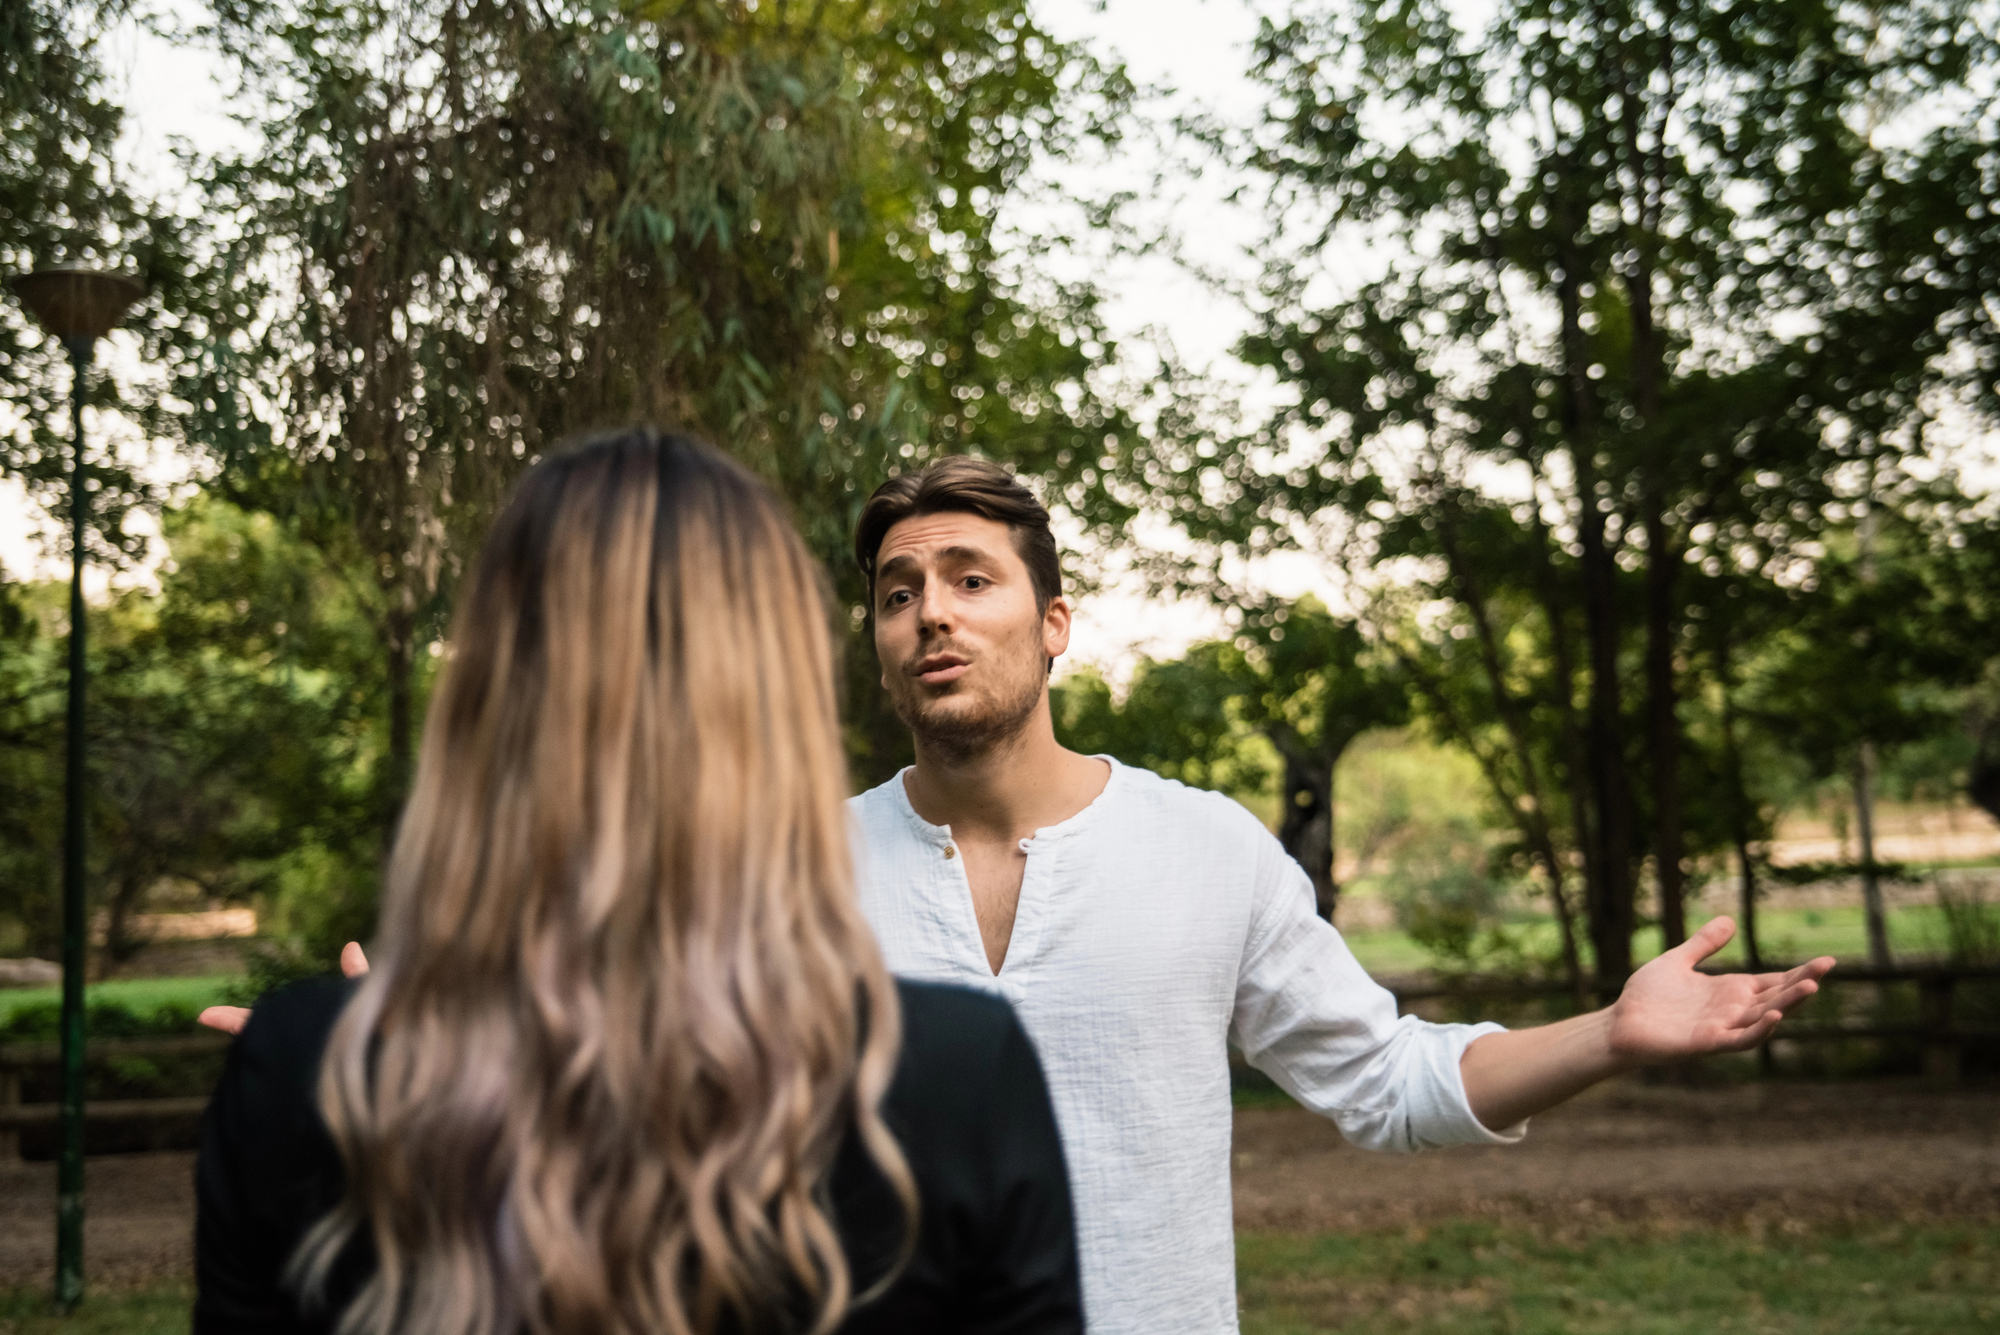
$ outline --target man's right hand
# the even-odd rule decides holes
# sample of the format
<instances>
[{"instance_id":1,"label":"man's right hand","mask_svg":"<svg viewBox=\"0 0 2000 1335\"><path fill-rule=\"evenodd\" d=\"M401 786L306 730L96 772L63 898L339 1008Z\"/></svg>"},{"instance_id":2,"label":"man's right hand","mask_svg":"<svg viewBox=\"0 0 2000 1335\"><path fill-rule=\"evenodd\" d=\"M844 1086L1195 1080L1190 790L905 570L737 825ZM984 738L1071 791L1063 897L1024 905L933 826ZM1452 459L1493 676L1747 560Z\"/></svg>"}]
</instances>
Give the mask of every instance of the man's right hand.
<instances>
[{"instance_id":1,"label":"man's right hand","mask_svg":"<svg viewBox=\"0 0 2000 1335\"><path fill-rule=\"evenodd\" d=\"M212 1006L201 1012L197 1018L201 1025L232 1035L239 1034L248 1022L251 1014L250 1008L231 1006ZM368 972L368 963L360 943L351 941L344 946L340 956L340 968L344 976L351 979L360 977Z\"/></svg>"}]
</instances>

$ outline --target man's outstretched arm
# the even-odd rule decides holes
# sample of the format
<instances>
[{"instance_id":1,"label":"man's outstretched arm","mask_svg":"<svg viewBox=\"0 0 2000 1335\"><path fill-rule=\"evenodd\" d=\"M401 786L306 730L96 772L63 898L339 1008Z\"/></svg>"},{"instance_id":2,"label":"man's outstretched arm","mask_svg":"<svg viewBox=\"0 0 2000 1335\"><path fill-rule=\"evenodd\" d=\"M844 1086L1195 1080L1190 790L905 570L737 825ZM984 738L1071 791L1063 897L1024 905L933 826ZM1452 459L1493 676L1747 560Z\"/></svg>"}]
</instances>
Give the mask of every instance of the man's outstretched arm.
<instances>
[{"instance_id":1,"label":"man's outstretched arm","mask_svg":"<svg viewBox=\"0 0 2000 1335\"><path fill-rule=\"evenodd\" d=\"M1727 916L1713 919L1681 945L1634 971L1617 1001L1602 1010L1545 1026L1480 1036L1465 1049L1459 1065L1469 1105L1482 1124L1496 1130L1510 1127L1567 1099L1607 1077L1642 1066L1750 1049L1765 1041L1790 1009L1818 990L1818 980L1835 966L1833 957L1821 957L1783 973L1705 975L1695 968L1734 937L1735 925Z\"/></svg>"}]
</instances>

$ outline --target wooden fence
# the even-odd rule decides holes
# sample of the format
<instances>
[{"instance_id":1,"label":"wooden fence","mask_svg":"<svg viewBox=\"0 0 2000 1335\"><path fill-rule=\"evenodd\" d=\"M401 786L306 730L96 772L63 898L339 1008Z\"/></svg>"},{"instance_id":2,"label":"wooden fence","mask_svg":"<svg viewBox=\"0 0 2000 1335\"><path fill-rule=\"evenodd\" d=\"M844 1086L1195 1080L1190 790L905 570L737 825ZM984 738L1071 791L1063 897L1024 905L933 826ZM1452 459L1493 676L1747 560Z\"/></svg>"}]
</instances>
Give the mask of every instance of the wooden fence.
<instances>
[{"instance_id":1,"label":"wooden fence","mask_svg":"<svg viewBox=\"0 0 2000 1335\"><path fill-rule=\"evenodd\" d=\"M21 1076L25 1070L58 1066L62 1057L58 1041L0 1044L0 1160L18 1157L20 1130L58 1122L61 1104L52 1102L21 1103ZM95 1063L131 1058L154 1059L214 1054L226 1050L231 1040L225 1035L204 1032L200 1034L93 1040L86 1047L86 1060ZM86 1103L85 1116L90 1123L198 1116L205 1108L209 1098L205 1094L186 1097L95 1100Z\"/></svg>"},{"instance_id":2,"label":"wooden fence","mask_svg":"<svg viewBox=\"0 0 2000 1335\"><path fill-rule=\"evenodd\" d=\"M1831 989L1865 985L1914 984L1918 995L1918 1012L1914 1023L1830 1023L1791 1018L1778 1030L1777 1042L1817 1042L1851 1040L1913 1040L1922 1046L1924 1075L1940 1083L1957 1083L1961 1074L1963 1046L1970 1041L2000 1040L2000 1025L1967 1025L1956 1021L1956 991L1962 982L2000 980L2000 967L1929 965L1884 969L1842 965L1822 980L1822 997ZM1454 979L1416 978L1382 980L1395 994L1403 1011L1423 1001L1525 1001L1570 998L1576 990L1566 981L1555 981L1473 977ZM1764 972L1774 972L1790 966L1773 966ZM1593 982L1585 990L1594 996Z\"/></svg>"},{"instance_id":3,"label":"wooden fence","mask_svg":"<svg viewBox=\"0 0 2000 1335\"><path fill-rule=\"evenodd\" d=\"M1807 1020L1789 1021L1781 1031L1781 1041L1904 1040L1921 1044L1925 1076L1941 1083L1955 1083L1959 1079L1963 1046L1969 1041L2000 1040L2000 1027L1955 1024L1955 993L1961 982L2000 980L2000 968L1927 966L1882 970L1844 966L1827 977L1826 986L1914 984L1920 998L1915 1023L1818 1023ZM56 1123L61 1105L47 1102L21 1103L21 1075L25 1070L55 1066L60 1062L60 1045L54 1042L0 1043L0 1159L17 1156L19 1131ZM1530 1001L1570 997L1574 990L1565 982L1481 978L1449 979L1385 979L1404 1010L1426 1001ZM230 1040L221 1034L204 1033L192 1035L99 1040L89 1043L86 1058L93 1063L128 1058L154 1059L212 1054L225 1050ZM206 1107L207 1095L90 1101L85 1109L88 1121L105 1122L196 1116Z\"/></svg>"}]
</instances>

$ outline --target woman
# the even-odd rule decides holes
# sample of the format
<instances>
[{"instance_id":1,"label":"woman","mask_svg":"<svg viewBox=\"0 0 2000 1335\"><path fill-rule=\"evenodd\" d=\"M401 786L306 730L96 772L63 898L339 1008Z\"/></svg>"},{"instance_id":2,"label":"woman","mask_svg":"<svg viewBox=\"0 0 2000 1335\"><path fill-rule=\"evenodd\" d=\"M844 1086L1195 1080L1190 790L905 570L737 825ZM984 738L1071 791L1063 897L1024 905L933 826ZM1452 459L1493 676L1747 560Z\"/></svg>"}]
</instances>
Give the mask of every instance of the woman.
<instances>
[{"instance_id":1,"label":"woman","mask_svg":"<svg viewBox=\"0 0 2000 1335\"><path fill-rule=\"evenodd\" d=\"M531 470L493 528L460 610L386 882L374 967L356 990L332 982L297 987L262 1001L234 1050L205 1122L199 1170L196 1331L487 1332L1081 1331L1071 1202L1038 1061L1004 1003L966 991L891 982L853 899L828 623L813 563L766 489L715 450L638 430L587 444Z\"/></svg>"}]
</instances>

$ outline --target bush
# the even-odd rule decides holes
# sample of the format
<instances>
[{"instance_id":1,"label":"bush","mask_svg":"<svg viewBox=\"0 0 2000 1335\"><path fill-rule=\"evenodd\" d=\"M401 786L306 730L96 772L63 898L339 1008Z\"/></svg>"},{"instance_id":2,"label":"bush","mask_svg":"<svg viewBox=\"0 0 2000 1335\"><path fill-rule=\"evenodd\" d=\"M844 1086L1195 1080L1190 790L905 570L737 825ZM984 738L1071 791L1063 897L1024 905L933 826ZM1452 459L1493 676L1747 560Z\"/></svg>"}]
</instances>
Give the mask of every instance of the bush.
<instances>
[{"instance_id":1,"label":"bush","mask_svg":"<svg viewBox=\"0 0 2000 1335\"><path fill-rule=\"evenodd\" d=\"M198 1032L198 1008L179 1002L165 1002L142 1011L116 1001L100 1001L86 1005L86 1036L93 1038L133 1038ZM61 1037L61 1002L52 1000L35 1002L19 1007L0 1024L0 1042L55 1041Z\"/></svg>"}]
</instances>

